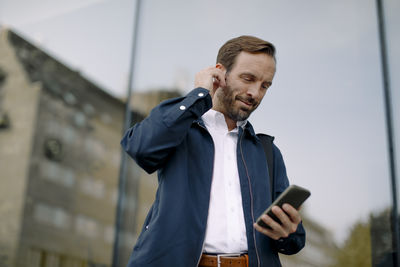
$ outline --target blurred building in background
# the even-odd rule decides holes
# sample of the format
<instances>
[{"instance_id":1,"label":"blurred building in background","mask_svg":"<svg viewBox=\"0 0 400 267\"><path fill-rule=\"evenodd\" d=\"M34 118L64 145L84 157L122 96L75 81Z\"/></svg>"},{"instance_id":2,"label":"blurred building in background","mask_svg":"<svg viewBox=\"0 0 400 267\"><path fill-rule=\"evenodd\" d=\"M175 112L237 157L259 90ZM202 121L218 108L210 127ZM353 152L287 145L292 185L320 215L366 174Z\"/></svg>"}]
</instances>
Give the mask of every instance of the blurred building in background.
<instances>
[{"instance_id":1,"label":"blurred building in background","mask_svg":"<svg viewBox=\"0 0 400 267\"><path fill-rule=\"evenodd\" d=\"M0 37L0 165L1 172L0 189L0 266L110 266L114 236L114 229L118 176L120 161L120 143L124 112L124 103L108 94L76 72L65 66L11 31L3 30ZM139 188L138 182L143 172L130 160L126 187L120 249L120 257L123 262L127 261L136 238L136 224L137 192L147 192ZM133 111L133 121L141 120L145 116ZM168 97L164 92L151 98Z\"/></svg>"},{"instance_id":2,"label":"blurred building in background","mask_svg":"<svg viewBox=\"0 0 400 267\"><path fill-rule=\"evenodd\" d=\"M0 172L0 267L59 267L110 266L114 239L118 181L120 162L120 148L124 111L124 102L107 94L100 88L31 44L10 30L3 30L0 35ZM120 266L125 266L147 213L154 199L157 183L156 174L147 175L129 158L120 244ZM329 232L312 220L304 218L308 238L306 248L297 256L281 256L285 266L330 266L337 248ZM156 91L135 94L132 100L134 111L132 124L142 119L162 100L180 95L173 91Z\"/></svg>"},{"instance_id":3,"label":"blurred building in background","mask_svg":"<svg viewBox=\"0 0 400 267\"><path fill-rule=\"evenodd\" d=\"M96 266L107 266L110 261L114 235L115 206L117 197L117 181L120 157L119 141L121 133L124 105L121 101L112 97L87 80L10 31L3 31L1 35L0 67L3 73L1 114L7 120L0 133L1 193L0 228L3 265L8 266ZM130 244L134 237L134 231L125 230L126 250L130 250ZM134 214L136 201L128 201L125 208ZM130 168L130 173L134 175L134 170Z\"/></svg>"}]
</instances>

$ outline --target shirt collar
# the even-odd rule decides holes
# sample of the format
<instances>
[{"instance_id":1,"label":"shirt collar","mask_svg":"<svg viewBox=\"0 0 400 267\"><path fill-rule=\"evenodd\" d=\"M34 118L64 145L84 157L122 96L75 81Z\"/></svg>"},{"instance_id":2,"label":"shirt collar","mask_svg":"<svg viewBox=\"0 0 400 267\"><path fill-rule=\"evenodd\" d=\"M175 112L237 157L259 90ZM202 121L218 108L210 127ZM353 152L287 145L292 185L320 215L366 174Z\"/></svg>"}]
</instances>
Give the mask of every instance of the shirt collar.
<instances>
[{"instance_id":1,"label":"shirt collar","mask_svg":"<svg viewBox=\"0 0 400 267\"><path fill-rule=\"evenodd\" d=\"M202 119L207 127L211 127L215 129L227 131L228 129L223 113L220 112L212 109L211 109L207 111L207 112L203 114ZM236 132L238 131L238 127L244 128L247 123L247 119L243 121L239 121L236 123L237 127L231 131Z\"/></svg>"}]
</instances>

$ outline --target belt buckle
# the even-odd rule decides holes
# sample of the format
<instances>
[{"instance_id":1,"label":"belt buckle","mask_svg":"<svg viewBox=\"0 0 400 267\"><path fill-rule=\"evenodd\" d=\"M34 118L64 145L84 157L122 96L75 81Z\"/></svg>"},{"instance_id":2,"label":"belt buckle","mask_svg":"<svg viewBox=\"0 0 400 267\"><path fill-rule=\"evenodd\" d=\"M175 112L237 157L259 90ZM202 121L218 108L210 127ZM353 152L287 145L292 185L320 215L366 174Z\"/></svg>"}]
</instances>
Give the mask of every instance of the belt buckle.
<instances>
[{"instance_id":1,"label":"belt buckle","mask_svg":"<svg viewBox=\"0 0 400 267\"><path fill-rule=\"evenodd\" d=\"M217 254L217 267L221 267L221 257L238 257L243 254L237 253L232 253L230 254Z\"/></svg>"}]
</instances>

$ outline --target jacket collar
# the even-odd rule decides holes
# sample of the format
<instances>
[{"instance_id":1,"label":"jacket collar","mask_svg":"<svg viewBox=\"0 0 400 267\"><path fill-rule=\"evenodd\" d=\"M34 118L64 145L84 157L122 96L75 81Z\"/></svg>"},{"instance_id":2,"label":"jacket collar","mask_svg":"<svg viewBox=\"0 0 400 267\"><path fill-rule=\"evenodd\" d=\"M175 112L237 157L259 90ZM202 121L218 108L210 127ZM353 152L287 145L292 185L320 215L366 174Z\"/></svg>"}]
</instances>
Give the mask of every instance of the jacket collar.
<instances>
[{"instance_id":1,"label":"jacket collar","mask_svg":"<svg viewBox=\"0 0 400 267\"><path fill-rule=\"evenodd\" d=\"M249 135L253 138L257 139L259 137L257 137L253 128L253 127L249 121L247 121L247 123L244 128L245 131L247 131Z\"/></svg>"},{"instance_id":2,"label":"jacket collar","mask_svg":"<svg viewBox=\"0 0 400 267\"><path fill-rule=\"evenodd\" d=\"M256 135L253 127L249 121L247 121L246 125L245 125L243 130L241 128L243 127L239 127L239 133L240 135L243 131L246 132L254 139L258 139L257 135ZM200 116L200 118L194 121L193 123L200 125L202 128L206 129L206 127L203 120L202 120Z\"/></svg>"}]
</instances>

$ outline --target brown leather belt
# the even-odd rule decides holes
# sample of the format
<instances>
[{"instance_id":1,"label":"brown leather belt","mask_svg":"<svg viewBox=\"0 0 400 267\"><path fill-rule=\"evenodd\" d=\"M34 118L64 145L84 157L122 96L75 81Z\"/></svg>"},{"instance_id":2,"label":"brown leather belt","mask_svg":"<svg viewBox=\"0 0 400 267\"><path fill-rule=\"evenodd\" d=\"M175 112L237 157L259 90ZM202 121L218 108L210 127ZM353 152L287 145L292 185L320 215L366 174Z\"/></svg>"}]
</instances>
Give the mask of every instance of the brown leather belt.
<instances>
[{"instance_id":1,"label":"brown leather belt","mask_svg":"<svg viewBox=\"0 0 400 267\"><path fill-rule=\"evenodd\" d=\"M203 253L200 260L199 267L248 267L248 255L246 254L227 254L213 255L205 254Z\"/></svg>"}]
</instances>

